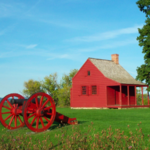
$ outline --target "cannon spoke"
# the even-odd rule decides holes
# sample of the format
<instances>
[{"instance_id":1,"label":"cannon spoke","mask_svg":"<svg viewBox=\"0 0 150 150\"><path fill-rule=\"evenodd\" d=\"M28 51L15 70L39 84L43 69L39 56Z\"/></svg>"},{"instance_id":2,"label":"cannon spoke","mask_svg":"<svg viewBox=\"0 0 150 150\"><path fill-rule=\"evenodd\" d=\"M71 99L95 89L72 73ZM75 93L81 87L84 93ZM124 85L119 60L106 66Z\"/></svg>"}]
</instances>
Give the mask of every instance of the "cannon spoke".
<instances>
[{"instance_id":1,"label":"cannon spoke","mask_svg":"<svg viewBox=\"0 0 150 150\"><path fill-rule=\"evenodd\" d=\"M42 108L46 107L45 106L49 101L49 100L48 98L44 104L43 104Z\"/></svg>"},{"instance_id":2,"label":"cannon spoke","mask_svg":"<svg viewBox=\"0 0 150 150\"><path fill-rule=\"evenodd\" d=\"M15 116L15 127L17 127L17 116Z\"/></svg>"},{"instance_id":3,"label":"cannon spoke","mask_svg":"<svg viewBox=\"0 0 150 150\"><path fill-rule=\"evenodd\" d=\"M48 123L49 121L46 117L43 117Z\"/></svg>"},{"instance_id":4,"label":"cannon spoke","mask_svg":"<svg viewBox=\"0 0 150 150\"><path fill-rule=\"evenodd\" d=\"M42 117L40 117L40 120L43 127L44 129L44 125Z\"/></svg>"},{"instance_id":5,"label":"cannon spoke","mask_svg":"<svg viewBox=\"0 0 150 150\"><path fill-rule=\"evenodd\" d=\"M53 107L51 106L44 108L44 110L48 110Z\"/></svg>"},{"instance_id":6,"label":"cannon spoke","mask_svg":"<svg viewBox=\"0 0 150 150\"><path fill-rule=\"evenodd\" d=\"M8 107L3 105L2 107L6 108L7 109L12 110L12 109Z\"/></svg>"},{"instance_id":7,"label":"cannon spoke","mask_svg":"<svg viewBox=\"0 0 150 150\"><path fill-rule=\"evenodd\" d=\"M9 123L9 125L10 127L14 118L14 115L13 115Z\"/></svg>"},{"instance_id":8,"label":"cannon spoke","mask_svg":"<svg viewBox=\"0 0 150 150\"><path fill-rule=\"evenodd\" d=\"M44 97L42 96L40 100L40 108L42 106L43 100Z\"/></svg>"},{"instance_id":9,"label":"cannon spoke","mask_svg":"<svg viewBox=\"0 0 150 150\"><path fill-rule=\"evenodd\" d=\"M4 121L8 120L12 115L11 113L9 116L4 119Z\"/></svg>"},{"instance_id":10,"label":"cannon spoke","mask_svg":"<svg viewBox=\"0 0 150 150\"><path fill-rule=\"evenodd\" d=\"M35 116L32 121L31 123L31 127L35 121L35 119L38 117L36 116Z\"/></svg>"},{"instance_id":11,"label":"cannon spoke","mask_svg":"<svg viewBox=\"0 0 150 150\"><path fill-rule=\"evenodd\" d=\"M7 102L12 109L13 107L9 101L8 100L7 98Z\"/></svg>"},{"instance_id":12,"label":"cannon spoke","mask_svg":"<svg viewBox=\"0 0 150 150\"><path fill-rule=\"evenodd\" d=\"M39 117L37 117L36 125L36 129L38 129L39 121Z\"/></svg>"},{"instance_id":13,"label":"cannon spoke","mask_svg":"<svg viewBox=\"0 0 150 150\"><path fill-rule=\"evenodd\" d=\"M22 122L20 117L19 116L17 117L21 125L22 124L24 123Z\"/></svg>"},{"instance_id":14,"label":"cannon spoke","mask_svg":"<svg viewBox=\"0 0 150 150\"><path fill-rule=\"evenodd\" d=\"M33 114L28 117L28 119L36 115L36 113Z\"/></svg>"},{"instance_id":15,"label":"cannon spoke","mask_svg":"<svg viewBox=\"0 0 150 150\"><path fill-rule=\"evenodd\" d=\"M4 113L0 113L3 114L8 114L12 112L2 112Z\"/></svg>"}]
</instances>

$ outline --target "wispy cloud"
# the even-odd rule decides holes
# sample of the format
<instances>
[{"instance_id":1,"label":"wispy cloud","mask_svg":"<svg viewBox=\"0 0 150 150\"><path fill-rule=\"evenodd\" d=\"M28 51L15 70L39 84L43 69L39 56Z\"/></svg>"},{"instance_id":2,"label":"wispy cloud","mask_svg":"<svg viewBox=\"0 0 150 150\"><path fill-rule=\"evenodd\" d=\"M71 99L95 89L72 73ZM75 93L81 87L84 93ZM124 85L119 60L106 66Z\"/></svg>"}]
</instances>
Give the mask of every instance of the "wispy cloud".
<instances>
[{"instance_id":1,"label":"wispy cloud","mask_svg":"<svg viewBox=\"0 0 150 150\"><path fill-rule=\"evenodd\" d=\"M7 2L0 2L0 18L14 16L12 15L17 15L17 16L21 14L25 7L26 6L22 3L14 2L10 2L12 3L5 1Z\"/></svg>"},{"instance_id":2,"label":"wispy cloud","mask_svg":"<svg viewBox=\"0 0 150 150\"><path fill-rule=\"evenodd\" d=\"M49 58L47 60L60 59L71 59L71 56L68 54L54 54Z\"/></svg>"},{"instance_id":3,"label":"wispy cloud","mask_svg":"<svg viewBox=\"0 0 150 150\"><path fill-rule=\"evenodd\" d=\"M48 24L49 24L60 27L71 28L77 28L80 26L75 23L71 23L67 21L63 21L56 19L39 19L39 17L36 21L42 22ZM34 17L34 19L35 19L35 18Z\"/></svg>"},{"instance_id":4,"label":"wispy cloud","mask_svg":"<svg viewBox=\"0 0 150 150\"><path fill-rule=\"evenodd\" d=\"M77 37L70 39L64 41L73 42L91 42L105 40L112 39L117 37L121 35L127 34L131 34L136 33L138 32L138 28L140 28L143 26L141 25L137 25L137 26L126 28L121 29L117 30L111 31L106 32L93 35L87 36Z\"/></svg>"},{"instance_id":5,"label":"wispy cloud","mask_svg":"<svg viewBox=\"0 0 150 150\"><path fill-rule=\"evenodd\" d=\"M3 30L0 31L0 36L5 34L6 30L5 29Z\"/></svg>"},{"instance_id":6,"label":"wispy cloud","mask_svg":"<svg viewBox=\"0 0 150 150\"><path fill-rule=\"evenodd\" d=\"M96 51L100 50L107 49L115 48L128 45L130 44L134 44L137 43L136 39L126 39L126 40L114 42L111 42L104 45L93 47L89 48L88 46L88 48L84 48L75 50L73 51L84 52L89 52Z\"/></svg>"},{"instance_id":7,"label":"wispy cloud","mask_svg":"<svg viewBox=\"0 0 150 150\"><path fill-rule=\"evenodd\" d=\"M35 8L36 8L36 7L41 1L42 0L38 0L34 5L25 12L25 14L29 13L29 12Z\"/></svg>"},{"instance_id":8,"label":"wispy cloud","mask_svg":"<svg viewBox=\"0 0 150 150\"><path fill-rule=\"evenodd\" d=\"M37 56L44 57L47 59L45 60L60 59L70 59L74 56L66 53L62 54L63 53L53 53L49 51L51 50L37 49L35 50L30 51L32 50L25 50L27 51L23 50L22 51L14 50L1 53L0 54L0 58L9 58L14 57L29 56ZM32 47L36 46L36 43L35 45L29 45L28 48L34 48Z\"/></svg>"},{"instance_id":9,"label":"wispy cloud","mask_svg":"<svg viewBox=\"0 0 150 150\"><path fill-rule=\"evenodd\" d=\"M129 73L135 76L137 75L137 72L135 72L127 70Z\"/></svg>"},{"instance_id":10,"label":"wispy cloud","mask_svg":"<svg viewBox=\"0 0 150 150\"><path fill-rule=\"evenodd\" d=\"M37 44L30 44L32 45L27 45L26 47L27 49L31 49L37 47Z\"/></svg>"},{"instance_id":11,"label":"wispy cloud","mask_svg":"<svg viewBox=\"0 0 150 150\"><path fill-rule=\"evenodd\" d=\"M8 26L0 31L0 36L1 36L12 30L16 27L17 23L15 23L13 24L9 26Z\"/></svg>"}]
</instances>

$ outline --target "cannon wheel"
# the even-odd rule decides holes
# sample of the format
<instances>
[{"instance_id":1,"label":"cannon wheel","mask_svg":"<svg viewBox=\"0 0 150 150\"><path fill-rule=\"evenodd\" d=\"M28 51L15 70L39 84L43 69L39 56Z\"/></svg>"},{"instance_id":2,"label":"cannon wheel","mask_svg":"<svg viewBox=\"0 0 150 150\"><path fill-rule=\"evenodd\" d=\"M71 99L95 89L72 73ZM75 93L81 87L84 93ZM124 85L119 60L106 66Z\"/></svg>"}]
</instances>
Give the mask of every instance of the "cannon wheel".
<instances>
[{"instance_id":1,"label":"cannon wheel","mask_svg":"<svg viewBox=\"0 0 150 150\"><path fill-rule=\"evenodd\" d=\"M51 126L55 119L56 113L56 109L54 101L48 94L40 92L41 93L36 93L31 96L26 103L24 107L23 114L24 121L27 127L31 130L35 132L41 132L46 130ZM32 100L35 99L35 103L32 103Z\"/></svg>"},{"instance_id":2,"label":"cannon wheel","mask_svg":"<svg viewBox=\"0 0 150 150\"><path fill-rule=\"evenodd\" d=\"M25 125L23 121L21 119L19 115L22 114L22 106L18 106L17 104L13 104L13 105L8 101L11 99L17 98L18 99L24 99L24 97L19 94L15 93L11 93L13 94L9 94L3 98L0 104L0 118L1 124L5 127L10 130L16 129L24 126Z\"/></svg>"}]
</instances>

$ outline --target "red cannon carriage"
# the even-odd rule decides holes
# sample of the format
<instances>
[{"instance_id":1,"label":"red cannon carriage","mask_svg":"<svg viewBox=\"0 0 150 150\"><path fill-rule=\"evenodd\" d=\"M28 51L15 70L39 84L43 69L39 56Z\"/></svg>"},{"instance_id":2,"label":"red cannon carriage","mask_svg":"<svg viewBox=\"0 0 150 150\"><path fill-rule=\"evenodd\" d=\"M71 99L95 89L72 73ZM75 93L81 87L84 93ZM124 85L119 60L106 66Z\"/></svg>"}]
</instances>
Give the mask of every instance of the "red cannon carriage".
<instances>
[{"instance_id":1,"label":"red cannon carriage","mask_svg":"<svg viewBox=\"0 0 150 150\"><path fill-rule=\"evenodd\" d=\"M65 123L73 125L78 123L77 122L76 118L70 118L61 114L57 112L56 111L56 107L53 99L52 98L52 97L45 93L39 92L41 93L36 93L32 95L29 99L26 99L22 96L16 93L13 93L8 95L3 98L0 104L0 121L3 126L10 130L16 129L24 126L25 125L31 130L35 132L41 132L47 130L51 126L54 121L56 121L60 123Z\"/></svg>"}]
</instances>

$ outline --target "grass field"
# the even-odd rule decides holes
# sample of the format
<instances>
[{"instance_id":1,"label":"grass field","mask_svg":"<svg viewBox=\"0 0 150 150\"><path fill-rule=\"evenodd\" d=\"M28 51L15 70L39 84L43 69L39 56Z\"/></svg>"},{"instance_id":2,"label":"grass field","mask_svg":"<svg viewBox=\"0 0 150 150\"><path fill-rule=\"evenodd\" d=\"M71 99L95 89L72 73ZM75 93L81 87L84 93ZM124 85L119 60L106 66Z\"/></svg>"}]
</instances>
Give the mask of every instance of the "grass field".
<instances>
[{"instance_id":1,"label":"grass field","mask_svg":"<svg viewBox=\"0 0 150 150\"><path fill-rule=\"evenodd\" d=\"M89 133L87 134L92 137L97 133L101 133L101 131L105 129L106 130L111 126L113 132L115 132L115 129L120 129L120 131L124 131L124 135L130 136L129 135L131 134L128 132L132 131L134 135L137 131L135 130L140 127L138 125L141 121L140 128L141 128L144 135L144 139L147 144L148 142L148 136L150 133L150 110L149 108L143 109L119 109L121 110L115 109L105 109L107 110L102 109L90 110L84 109L78 110L80 109L61 108L57 108L57 112L59 112L71 118L72 118L76 117L79 124L74 126L79 127L79 128L82 132L83 133ZM26 126L19 129L18 130L10 131L6 129L0 124L0 137L1 139L3 135L8 136L13 135L14 139L19 135L22 136L26 136L32 138L33 143L37 144L37 141L41 141L45 139L45 138L49 136L49 141L47 141L47 143L51 142L55 145L57 146L58 142L57 138L55 136L59 134L60 135L62 134L62 130L65 130L65 134L64 139L68 135L69 135L73 134L73 130L71 125L69 125L62 127L58 128L59 124L55 122L54 122L52 126L50 127L50 131L39 133L37 133L33 134ZM91 130L91 132L88 132L88 127L91 123L92 122L93 122L93 126ZM27 138L27 141L30 141L32 139Z\"/></svg>"}]
</instances>

